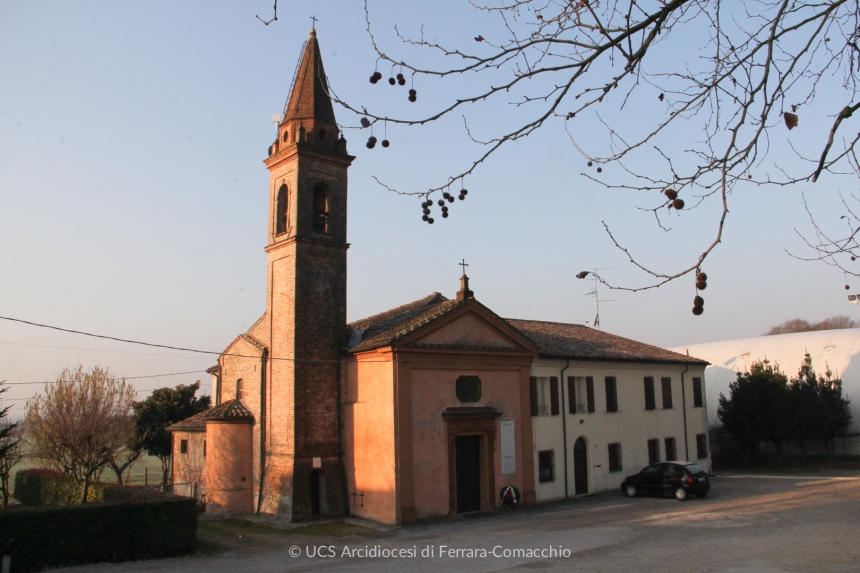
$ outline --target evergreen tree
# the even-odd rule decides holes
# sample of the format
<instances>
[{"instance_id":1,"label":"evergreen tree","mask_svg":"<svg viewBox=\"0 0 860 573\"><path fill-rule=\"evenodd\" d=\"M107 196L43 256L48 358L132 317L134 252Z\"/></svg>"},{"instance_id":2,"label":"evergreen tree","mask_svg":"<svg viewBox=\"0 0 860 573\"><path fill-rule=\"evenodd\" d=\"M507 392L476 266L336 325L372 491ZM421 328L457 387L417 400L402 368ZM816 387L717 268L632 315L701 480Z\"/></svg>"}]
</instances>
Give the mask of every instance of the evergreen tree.
<instances>
[{"instance_id":1,"label":"evergreen tree","mask_svg":"<svg viewBox=\"0 0 860 573\"><path fill-rule=\"evenodd\" d=\"M148 454L160 458L162 469L162 483L167 484L171 453L171 435L166 429L171 425L210 408L211 400L209 396L195 397L196 393L200 386L200 380L190 385L178 385L172 389L167 387L154 390L150 396L143 400L134 404L134 418L136 438Z\"/></svg>"},{"instance_id":2,"label":"evergreen tree","mask_svg":"<svg viewBox=\"0 0 860 573\"><path fill-rule=\"evenodd\" d=\"M786 388L788 383L788 377L778 369L778 365L773 365L765 360L752 363L749 372L738 373L736 380L729 385L729 398L721 393L718 407L717 414L726 432L730 434L743 453L744 461L748 463L758 454L760 441L770 441L776 445L781 457L781 447L787 432L787 411L788 404Z\"/></svg>"}]
</instances>

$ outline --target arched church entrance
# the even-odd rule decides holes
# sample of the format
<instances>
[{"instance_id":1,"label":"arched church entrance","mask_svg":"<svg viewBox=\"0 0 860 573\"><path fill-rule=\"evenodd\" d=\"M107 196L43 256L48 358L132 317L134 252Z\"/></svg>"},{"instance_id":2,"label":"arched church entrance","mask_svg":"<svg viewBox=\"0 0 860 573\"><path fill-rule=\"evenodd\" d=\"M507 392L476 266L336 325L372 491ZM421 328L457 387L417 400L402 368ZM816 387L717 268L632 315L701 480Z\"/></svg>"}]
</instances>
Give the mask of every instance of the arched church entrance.
<instances>
[{"instance_id":1,"label":"arched church entrance","mask_svg":"<svg viewBox=\"0 0 860 573\"><path fill-rule=\"evenodd\" d=\"M580 495L588 493L588 471L587 446L583 437L579 437L576 441L573 448L574 468L574 479L575 495Z\"/></svg>"}]
</instances>

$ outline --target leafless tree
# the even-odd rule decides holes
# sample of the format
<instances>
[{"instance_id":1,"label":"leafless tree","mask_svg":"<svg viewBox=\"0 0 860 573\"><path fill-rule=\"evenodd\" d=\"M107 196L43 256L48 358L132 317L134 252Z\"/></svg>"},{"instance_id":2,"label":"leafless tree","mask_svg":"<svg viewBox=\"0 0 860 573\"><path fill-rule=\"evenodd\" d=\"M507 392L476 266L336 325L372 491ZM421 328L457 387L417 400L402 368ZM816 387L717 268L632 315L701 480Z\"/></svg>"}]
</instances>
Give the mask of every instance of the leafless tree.
<instances>
[{"instance_id":1,"label":"leafless tree","mask_svg":"<svg viewBox=\"0 0 860 573\"><path fill-rule=\"evenodd\" d=\"M135 435L133 417L129 416L123 423L118 424L118 430L122 434L116 442L115 447L107 452L107 460L108 466L114 471L119 485L127 485L130 477L131 468L140 458L143 452L142 445Z\"/></svg>"},{"instance_id":2,"label":"leafless tree","mask_svg":"<svg viewBox=\"0 0 860 573\"><path fill-rule=\"evenodd\" d=\"M362 118L362 124L423 125L461 113L466 131L477 147L474 156L426 189L410 191L376 179L391 191L421 197L426 220L431 223L435 199L445 215L455 198L446 191L476 171L502 147L520 141L553 122L562 122L586 170L582 175L609 189L642 191L644 204L638 208L652 212L657 224L668 231L667 218L701 206L712 211L713 234L702 243L702 253L670 270L657 270L639 262L640 253L621 243L604 221L608 237L647 277L639 286L619 286L598 278L610 287L633 291L655 288L689 274L698 281L705 260L721 241L732 194L754 185L784 185L816 181L825 173L858 170L855 149L860 134L843 136L848 120L859 107L857 81L860 65L858 0L756 0L737 2L697 0L500 0L494 5L472 4L482 17L475 19L475 35L449 47L420 37L409 37L394 29L402 44L397 54L381 47L385 40L372 29L371 4L366 0L367 30L384 70L406 74L390 81L424 89L436 110L416 119L387 115L382 103L348 102L332 91L333 99ZM494 116L493 132L478 137L470 128L470 119L497 99L511 104L509 116ZM775 145L797 155L790 165L773 165L769 158ZM433 94L463 92L437 104ZM818 125L826 125L819 141L810 136ZM415 65L405 54L430 64ZM581 127L602 125L603 133ZM373 73L371 83L380 81L382 73ZM453 91L438 84L446 81L453 83Z\"/></svg>"},{"instance_id":3,"label":"leafless tree","mask_svg":"<svg viewBox=\"0 0 860 573\"><path fill-rule=\"evenodd\" d=\"M811 323L802 319L792 319L770 329L765 335L773 335L802 332L825 330L855 328L860 327L859 322L845 315L837 315L825 319L816 323Z\"/></svg>"},{"instance_id":4,"label":"leafless tree","mask_svg":"<svg viewBox=\"0 0 860 573\"><path fill-rule=\"evenodd\" d=\"M0 488L3 498L2 505L3 509L7 509L10 493L9 480L12 468L18 464L24 457L24 450L21 438L22 427L20 421L12 421L9 416L10 405L0 409ZM9 389L4 383L6 381L0 381L0 396Z\"/></svg>"},{"instance_id":5,"label":"leafless tree","mask_svg":"<svg viewBox=\"0 0 860 573\"><path fill-rule=\"evenodd\" d=\"M26 427L31 454L81 482L81 503L85 503L91 481L126 445L131 434L130 425L132 406L135 395L134 388L123 379L114 379L107 368L95 367L86 373L81 366L74 370L65 369L53 384L46 384L43 395L38 395L27 402Z\"/></svg>"}]
</instances>

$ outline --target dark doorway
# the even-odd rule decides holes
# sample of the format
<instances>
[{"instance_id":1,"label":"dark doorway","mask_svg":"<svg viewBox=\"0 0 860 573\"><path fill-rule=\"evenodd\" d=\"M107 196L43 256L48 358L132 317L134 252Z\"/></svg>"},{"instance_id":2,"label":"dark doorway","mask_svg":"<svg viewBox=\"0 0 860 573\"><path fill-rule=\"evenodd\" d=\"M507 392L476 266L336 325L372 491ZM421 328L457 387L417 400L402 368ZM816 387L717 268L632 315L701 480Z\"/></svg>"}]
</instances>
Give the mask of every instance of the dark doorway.
<instances>
[{"instance_id":1,"label":"dark doorway","mask_svg":"<svg viewBox=\"0 0 860 573\"><path fill-rule=\"evenodd\" d=\"M582 438L578 438L574 445L574 469L575 495L580 495L588 493L588 482L587 449L585 442Z\"/></svg>"},{"instance_id":2,"label":"dark doorway","mask_svg":"<svg viewBox=\"0 0 860 573\"><path fill-rule=\"evenodd\" d=\"M314 470L310 473L310 484L311 506L312 515L316 516L320 515L320 475L318 471Z\"/></svg>"},{"instance_id":3,"label":"dark doorway","mask_svg":"<svg viewBox=\"0 0 860 573\"><path fill-rule=\"evenodd\" d=\"M480 435L472 436L456 436L456 480L457 502L457 512L461 513L480 510Z\"/></svg>"}]
</instances>

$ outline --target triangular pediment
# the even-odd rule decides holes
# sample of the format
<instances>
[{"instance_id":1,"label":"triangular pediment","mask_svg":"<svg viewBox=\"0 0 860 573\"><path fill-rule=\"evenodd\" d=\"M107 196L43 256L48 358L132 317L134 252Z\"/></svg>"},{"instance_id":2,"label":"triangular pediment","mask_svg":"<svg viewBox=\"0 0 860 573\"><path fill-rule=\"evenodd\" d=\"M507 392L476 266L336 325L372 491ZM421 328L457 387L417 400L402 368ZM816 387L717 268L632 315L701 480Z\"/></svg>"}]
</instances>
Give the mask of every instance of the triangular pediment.
<instances>
[{"instance_id":1,"label":"triangular pediment","mask_svg":"<svg viewBox=\"0 0 860 573\"><path fill-rule=\"evenodd\" d=\"M502 351L529 352L533 350L533 343L481 304L473 300L463 306L420 327L400 342L397 346Z\"/></svg>"}]
</instances>

